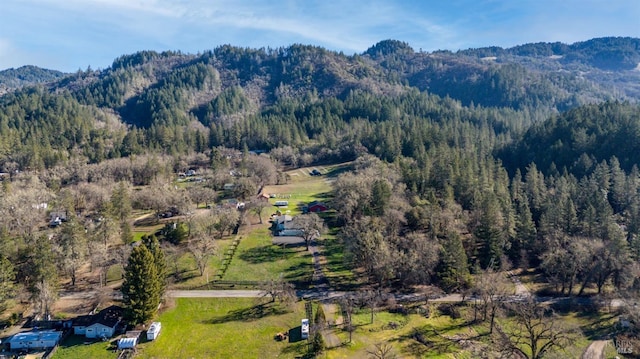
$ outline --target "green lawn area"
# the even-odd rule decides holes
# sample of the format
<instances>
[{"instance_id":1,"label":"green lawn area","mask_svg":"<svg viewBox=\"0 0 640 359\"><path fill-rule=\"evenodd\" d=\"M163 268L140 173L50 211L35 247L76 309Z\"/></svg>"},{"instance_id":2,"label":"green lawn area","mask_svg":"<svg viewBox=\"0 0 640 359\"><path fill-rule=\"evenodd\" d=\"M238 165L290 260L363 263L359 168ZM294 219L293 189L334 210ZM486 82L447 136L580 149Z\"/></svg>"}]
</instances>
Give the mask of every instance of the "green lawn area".
<instances>
[{"instance_id":1,"label":"green lawn area","mask_svg":"<svg viewBox=\"0 0 640 359\"><path fill-rule=\"evenodd\" d=\"M289 246L284 248L280 246L271 244L272 238L269 229L265 226L259 226L243 237L227 271L223 278L225 280L237 280L260 281L277 278L282 274L286 280L294 282L305 282L309 280L312 273L312 259L311 255L304 246Z\"/></svg>"},{"instance_id":2,"label":"green lawn area","mask_svg":"<svg viewBox=\"0 0 640 359\"><path fill-rule=\"evenodd\" d=\"M115 345L112 345L110 341L105 342L99 341L95 342L80 336L71 335L66 340L62 342L52 359L85 359L89 358L94 359L113 359L117 358L117 354L113 349Z\"/></svg>"},{"instance_id":3,"label":"green lawn area","mask_svg":"<svg viewBox=\"0 0 640 359\"><path fill-rule=\"evenodd\" d=\"M276 195L278 197L269 199L270 204L275 204L276 201L285 200L289 202L288 207L281 207L280 210L284 212L288 211L292 215L300 214L303 206L315 200L320 201L330 201L332 194L332 187L329 179L326 175L320 176L312 176L308 173L315 167L311 167L293 170L287 172L290 178L289 183L281 185L275 185L265 186L263 190L264 193ZM343 165L320 167L322 173L332 174L343 167ZM278 209L274 205L273 212Z\"/></svg>"},{"instance_id":4,"label":"green lawn area","mask_svg":"<svg viewBox=\"0 0 640 359\"><path fill-rule=\"evenodd\" d=\"M300 320L304 314L304 306L300 301L289 308L277 304L257 305L256 299L243 299L181 298L176 300L176 307L161 314L158 319L162 324L162 331L157 340L139 345L137 357L146 358L293 358L304 354L305 342L293 343L274 341L274 335L279 332L285 332L300 325Z\"/></svg>"},{"instance_id":5,"label":"green lawn area","mask_svg":"<svg viewBox=\"0 0 640 359\"><path fill-rule=\"evenodd\" d=\"M224 254L232 244L234 237L226 237L216 241L216 253L210 257L207 269L205 275L201 276L193 257L187 250L178 259L176 263L171 265L169 269L171 275L178 281L172 286L177 289L182 289L197 288L206 285L207 279L212 282L221 270ZM180 275L175 278L175 265Z\"/></svg>"},{"instance_id":6,"label":"green lawn area","mask_svg":"<svg viewBox=\"0 0 640 359\"><path fill-rule=\"evenodd\" d=\"M328 280L331 287L337 290L353 290L359 285L360 279L354 273L345 259L344 246L336 237L334 233L331 230L330 233L324 234L322 243L323 249L323 254L326 260L324 264L324 272Z\"/></svg>"},{"instance_id":7,"label":"green lawn area","mask_svg":"<svg viewBox=\"0 0 640 359\"><path fill-rule=\"evenodd\" d=\"M374 322L370 321L370 312L364 308L353 315L355 330L352 335L352 340L349 344L349 333L337 327L333 331L345 345L329 350L322 356L328 358L366 358L370 357L367 351L373 350L376 344L387 344L392 346L395 354L399 357L424 358L471 358L471 353L462 349L452 341L444 337L457 335L472 336L477 336L476 327L466 327L464 319L453 319L448 316L435 314L429 318L416 314L405 315L383 311L375 313ZM417 341L418 336L423 342ZM433 314L438 312L432 310Z\"/></svg>"}]
</instances>

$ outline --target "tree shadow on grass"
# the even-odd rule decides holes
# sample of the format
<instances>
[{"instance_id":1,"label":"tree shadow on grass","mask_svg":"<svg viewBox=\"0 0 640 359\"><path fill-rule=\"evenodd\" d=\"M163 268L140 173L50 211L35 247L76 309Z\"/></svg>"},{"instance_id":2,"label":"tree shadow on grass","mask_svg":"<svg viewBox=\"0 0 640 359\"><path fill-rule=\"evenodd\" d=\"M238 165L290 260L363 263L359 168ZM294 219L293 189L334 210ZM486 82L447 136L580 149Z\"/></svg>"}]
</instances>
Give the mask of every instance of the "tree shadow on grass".
<instances>
[{"instance_id":1,"label":"tree shadow on grass","mask_svg":"<svg viewBox=\"0 0 640 359\"><path fill-rule=\"evenodd\" d=\"M284 279L288 281L296 286L296 288L303 288L307 287L311 284L313 271L313 266L311 262L311 255L304 255L305 261L291 266L287 268L284 272Z\"/></svg>"},{"instance_id":2,"label":"tree shadow on grass","mask_svg":"<svg viewBox=\"0 0 640 359\"><path fill-rule=\"evenodd\" d=\"M439 334L439 332L429 326L422 328L416 328L407 334L396 337L390 341L404 342L409 344L402 350L410 356L421 357L427 355L428 353L440 355L457 351L457 344Z\"/></svg>"},{"instance_id":3,"label":"tree shadow on grass","mask_svg":"<svg viewBox=\"0 0 640 359\"><path fill-rule=\"evenodd\" d=\"M590 340L600 340L606 337L611 333L615 331L616 327L617 321L611 319L618 317L616 313L606 313L601 315L590 313L582 313L579 316L594 320L586 324L580 326L582 333ZM597 311L594 313L598 313Z\"/></svg>"},{"instance_id":4,"label":"tree shadow on grass","mask_svg":"<svg viewBox=\"0 0 640 359\"><path fill-rule=\"evenodd\" d=\"M215 318L203 321L206 324L220 324L229 322L240 321L244 322L257 320L274 315L280 315L288 313L288 309L276 303L270 302L272 303L264 303L255 305L252 307L233 310L222 316L216 317Z\"/></svg>"},{"instance_id":5,"label":"tree shadow on grass","mask_svg":"<svg viewBox=\"0 0 640 359\"><path fill-rule=\"evenodd\" d=\"M117 340L111 340L108 344L99 339L89 339L83 336L75 335L69 335L64 339L60 342L59 347L62 348L68 348L76 346L81 346L92 345L98 343L103 343L106 351L112 351L117 345Z\"/></svg>"},{"instance_id":6,"label":"tree shadow on grass","mask_svg":"<svg viewBox=\"0 0 640 359\"><path fill-rule=\"evenodd\" d=\"M251 248L247 250L242 252L239 256L241 260L254 264L267 262L281 260L287 260L294 256L295 252L289 249L274 245L266 245L264 246Z\"/></svg>"}]
</instances>

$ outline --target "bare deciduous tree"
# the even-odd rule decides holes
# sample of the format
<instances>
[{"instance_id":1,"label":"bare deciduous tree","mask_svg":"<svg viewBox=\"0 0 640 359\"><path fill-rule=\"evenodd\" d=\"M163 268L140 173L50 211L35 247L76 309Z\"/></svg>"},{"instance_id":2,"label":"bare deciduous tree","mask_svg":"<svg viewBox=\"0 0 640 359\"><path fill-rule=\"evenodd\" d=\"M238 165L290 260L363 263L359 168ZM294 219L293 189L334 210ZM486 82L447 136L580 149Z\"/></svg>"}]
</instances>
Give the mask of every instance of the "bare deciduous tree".
<instances>
[{"instance_id":1,"label":"bare deciduous tree","mask_svg":"<svg viewBox=\"0 0 640 359\"><path fill-rule=\"evenodd\" d=\"M505 350L532 359L541 359L546 354L556 350L562 350L569 344L574 335L575 331L573 328L562 326L560 321L553 312L531 299L524 302L514 303L510 306L511 311L515 318L516 325L501 337L502 345Z\"/></svg>"},{"instance_id":2,"label":"bare deciduous tree","mask_svg":"<svg viewBox=\"0 0 640 359\"><path fill-rule=\"evenodd\" d=\"M369 358L374 359L396 359L397 355L394 352L393 348L390 344L384 343L376 343L373 349L367 351Z\"/></svg>"},{"instance_id":3,"label":"bare deciduous tree","mask_svg":"<svg viewBox=\"0 0 640 359\"><path fill-rule=\"evenodd\" d=\"M474 293L479 297L482 317L483 322L489 319L490 323L490 333L493 333L495 318L500 307L508 295L513 294L513 290L509 281L503 273L493 271L490 267L480 273L476 278L473 289Z\"/></svg>"},{"instance_id":4,"label":"bare deciduous tree","mask_svg":"<svg viewBox=\"0 0 640 359\"><path fill-rule=\"evenodd\" d=\"M296 298L295 290L293 285L285 280L282 275L277 279L273 279L262 282L260 285L261 297L270 297L272 302L279 301L282 303L289 303L293 302Z\"/></svg>"},{"instance_id":5,"label":"bare deciduous tree","mask_svg":"<svg viewBox=\"0 0 640 359\"><path fill-rule=\"evenodd\" d=\"M291 227L300 230L304 239L306 245L306 249L309 250L309 247L312 240L320 236L323 231L324 227L324 223L323 219L319 217L316 213L308 213L294 217L291 223Z\"/></svg>"},{"instance_id":6,"label":"bare deciduous tree","mask_svg":"<svg viewBox=\"0 0 640 359\"><path fill-rule=\"evenodd\" d=\"M271 206L269 202L261 200L257 200L252 202L249 204L249 210L253 213L258 216L259 220L259 223L262 224L263 220L262 215L265 209L269 208Z\"/></svg>"},{"instance_id":7,"label":"bare deciduous tree","mask_svg":"<svg viewBox=\"0 0 640 359\"><path fill-rule=\"evenodd\" d=\"M199 271L201 277L203 276L209 260L215 253L216 248L216 244L213 236L205 235L194 235L189 240L187 244L187 248L192 255L195 261Z\"/></svg>"}]
</instances>

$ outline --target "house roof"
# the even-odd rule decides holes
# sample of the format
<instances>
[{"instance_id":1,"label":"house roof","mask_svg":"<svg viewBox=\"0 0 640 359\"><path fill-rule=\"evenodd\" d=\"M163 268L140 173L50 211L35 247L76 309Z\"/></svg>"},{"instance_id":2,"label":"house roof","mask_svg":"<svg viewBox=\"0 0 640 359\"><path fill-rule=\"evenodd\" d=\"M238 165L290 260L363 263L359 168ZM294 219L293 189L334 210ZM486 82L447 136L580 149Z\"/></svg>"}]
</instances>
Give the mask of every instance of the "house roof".
<instances>
[{"instance_id":1,"label":"house roof","mask_svg":"<svg viewBox=\"0 0 640 359\"><path fill-rule=\"evenodd\" d=\"M94 315L85 315L74 318L72 322L72 326L77 327L85 327L91 325L94 321Z\"/></svg>"},{"instance_id":2,"label":"house roof","mask_svg":"<svg viewBox=\"0 0 640 359\"><path fill-rule=\"evenodd\" d=\"M47 341L51 340L56 341L60 339L62 332L56 331L34 331L30 332L26 332L18 333L11 337L10 342L17 342L34 341L47 340Z\"/></svg>"},{"instance_id":3,"label":"house roof","mask_svg":"<svg viewBox=\"0 0 640 359\"><path fill-rule=\"evenodd\" d=\"M280 224L292 221L292 216L288 215L282 215L277 217L276 218L276 223Z\"/></svg>"},{"instance_id":4,"label":"house roof","mask_svg":"<svg viewBox=\"0 0 640 359\"><path fill-rule=\"evenodd\" d=\"M95 317L94 323L100 324L104 325L108 327L115 327L115 325L121 321L123 314L123 308L118 306L113 305L100 311Z\"/></svg>"},{"instance_id":5,"label":"house roof","mask_svg":"<svg viewBox=\"0 0 640 359\"><path fill-rule=\"evenodd\" d=\"M73 319L72 326L77 327L86 327L97 324L112 328L121 321L123 314L123 308L113 305L102 310L94 315L85 315L77 317Z\"/></svg>"}]
</instances>

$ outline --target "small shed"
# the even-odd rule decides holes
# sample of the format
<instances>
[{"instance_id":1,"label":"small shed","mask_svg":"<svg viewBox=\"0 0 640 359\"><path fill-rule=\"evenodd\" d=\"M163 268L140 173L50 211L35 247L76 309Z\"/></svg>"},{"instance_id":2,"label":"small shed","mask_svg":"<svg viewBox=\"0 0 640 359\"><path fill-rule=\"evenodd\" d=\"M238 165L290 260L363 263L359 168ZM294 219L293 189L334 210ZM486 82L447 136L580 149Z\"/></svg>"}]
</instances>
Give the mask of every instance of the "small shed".
<instances>
[{"instance_id":1,"label":"small shed","mask_svg":"<svg viewBox=\"0 0 640 359\"><path fill-rule=\"evenodd\" d=\"M118 350L129 349L133 349L137 345L138 339L139 338L134 337L132 338L122 338L118 340L117 344L117 348Z\"/></svg>"},{"instance_id":2,"label":"small shed","mask_svg":"<svg viewBox=\"0 0 640 359\"><path fill-rule=\"evenodd\" d=\"M284 207L288 206L288 201L282 200L278 201L276 201L274 205L278 207Z\"/></svg>"},{"instance_id":3,"label":"small shed","mask_svg":"<svg viewBox=\"0 0 640 359\"><path fill-rule=\"evenodd\" d=\"M153 322L147 331L147 340L152 341L150 340L155 340L158 336L161 329L161 323L159 322Z\"/></svg>"}]
</instances>

